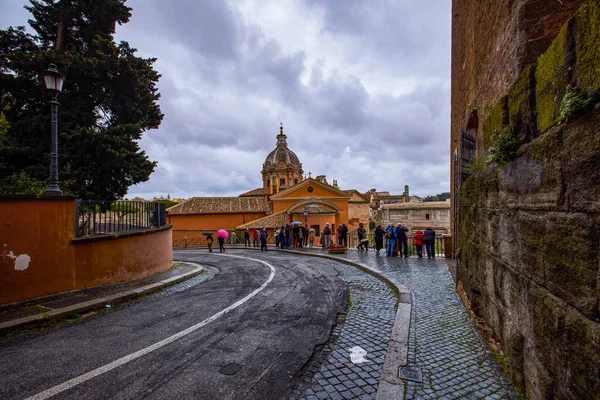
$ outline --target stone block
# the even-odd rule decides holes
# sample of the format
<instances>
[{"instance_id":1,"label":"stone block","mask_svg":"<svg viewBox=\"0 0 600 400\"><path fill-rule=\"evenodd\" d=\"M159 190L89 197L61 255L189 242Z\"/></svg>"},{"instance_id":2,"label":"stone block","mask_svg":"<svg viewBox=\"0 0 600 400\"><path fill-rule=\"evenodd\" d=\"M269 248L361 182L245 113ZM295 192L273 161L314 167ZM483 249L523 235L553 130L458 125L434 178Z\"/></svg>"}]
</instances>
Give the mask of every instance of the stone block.
<instances>
[{"instance_id":1,"label":"stone block","mask_svg":"<svg viewBox=\"0 0 600 400\"><path fill-rule=\"evenodd\" d=\"M537 123L540 133L543 133L558 122L560 105L563 98L566 92L567 85L571 82L572 70L574 66L573 53L570 49L574 20L571 19L565 24L556 38L555 38L550 47L543 55L539 57L535 73L536 84Z\"/></svg>"},{"instance_id":2,"label":"stone block","mask_svg":"<svg viewBox=\"0 0 600 400\"><path fill-rule=\"evenodd\" d=\"M513 132L518 138L519 144L523 144L538 136L535 105L535 67L527 67L519 76L512 85L508 92L507 101L507 106L508 122Z\"/></svg>"},{"instance_id":3,"label":"stone block","mask_svg":"<svg viewBox=\"0 0 600 400\"><path fill-rule=\"evenodd\" d=\"M586 93L593 94L600 94L600 0L590 0L580 8L575 17L576 23L576 28L575 39L577 86Z\"/></svg>"},{"instance_id":4,"label":"stone block","mask_svg":"<svg viewBox=\"0 0 600 400\"><path fill-rule=\"evenodd\" d=\"M565 127L561 143L561 159L565 201L568 205L570 210L580 212L600 213L600 164L600 109L589 111L574 118L570 118Z\"/></svg>"}]
</instances>

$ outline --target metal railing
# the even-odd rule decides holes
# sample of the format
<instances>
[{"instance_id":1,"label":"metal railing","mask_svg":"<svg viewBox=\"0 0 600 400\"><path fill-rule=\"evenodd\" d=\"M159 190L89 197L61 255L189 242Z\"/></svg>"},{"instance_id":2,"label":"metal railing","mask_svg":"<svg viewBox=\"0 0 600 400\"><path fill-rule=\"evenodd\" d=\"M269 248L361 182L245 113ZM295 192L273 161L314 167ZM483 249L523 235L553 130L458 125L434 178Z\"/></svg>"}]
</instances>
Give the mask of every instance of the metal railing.
<instances>
[{"instance_id":1,"label":"metal railing","mask_svg":"<svg viewBox=\"0 0 600 400\"><path fill-rule=\"evenodd\" d=\"M442 235L438 234L436 236L433 250L434 250L436 256L444 256L444 244ZM348 247L350 248L358 246L358 236L356 231L348 232ZM412 235L407 234L408 242L408 249L409 255L417 255L416 245L413 244ZM367 235L369 242L369 246L370 248L375 246L374 233L370 231ZM382 250L385 250L387 245L387 238L384 237L383 246ZM425 245L423 245L423 254L426 255ZM335 239L337 244L337 236Z\"/></svg>"},{"instance_id":2,"label":"metal railing","mask_svg":"<svg viewBox=\"0 0 600 400\"><path fill-rule=\"evenodd\" d=\"M156 202L122 201L110 201L76 200L76 238L96 235L131 232L141 230L157 228L166 224L164 212L164 205Z\"/></svg>"}]
</instances>

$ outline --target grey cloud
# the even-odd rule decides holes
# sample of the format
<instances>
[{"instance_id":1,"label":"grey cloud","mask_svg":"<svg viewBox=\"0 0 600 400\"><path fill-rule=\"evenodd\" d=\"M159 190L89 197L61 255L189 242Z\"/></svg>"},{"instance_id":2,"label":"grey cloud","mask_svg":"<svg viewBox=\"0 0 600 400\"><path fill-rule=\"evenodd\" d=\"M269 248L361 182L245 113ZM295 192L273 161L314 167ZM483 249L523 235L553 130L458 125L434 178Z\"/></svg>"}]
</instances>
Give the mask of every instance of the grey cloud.
<instances>
[{"instance_id":1,"label":"grey cloud","mask_svg":"<svg viewBox=\"0 0 600 400\"><path fill-rule=\"evenodd\" d=\"M166 36L206 57L215 57L219 59L233 59L237 57L239 41L238 17L234 12L223 0L204 0L200 1L190 0L167 1L159 0L137 0L126 3L133 8L132 22L148 31L155 30L160 34Z\"/></svg>"}]
</instances>

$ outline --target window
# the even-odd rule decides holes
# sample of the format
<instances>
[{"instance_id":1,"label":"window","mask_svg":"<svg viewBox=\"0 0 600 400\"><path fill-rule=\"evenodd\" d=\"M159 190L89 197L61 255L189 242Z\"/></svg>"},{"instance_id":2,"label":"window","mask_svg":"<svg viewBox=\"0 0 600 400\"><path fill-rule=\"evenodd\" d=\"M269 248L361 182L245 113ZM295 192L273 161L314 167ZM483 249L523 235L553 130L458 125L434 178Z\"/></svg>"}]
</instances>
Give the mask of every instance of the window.
<instances>
[{"instance_id":1,"label":"window","mask_svg":"<svg viewBox=\"0 0 600 400\"><path fill-rule=\"evenodd\" d=\"M430 219L430 214L426 214L425 219L428 220Z\"/></svg>"},{"instance_id":2,"label":"window","mask_svg":"<svg viewBox=\"0 0 600 400\"><path fill-rule=\"evenodd\" d=\"M312 228L315 229L315 236L318 237L319 237L321 233L320 229L320 225L311 225Z\"/></svg>"},{"instance_id":3,"label":"window","mask_svg":"<svg viewBox=\"0 0 600 400\"><path fill-rule=\"evenodd\" d=\"M311 186L310 185L307 189L309 193L312 193L313 191L313 187Z\"/></svg>"},{"instance_id":4,"label":"window","mask_svg":"<svg viewBox=\"0 0 600 400\"><path fill-rule=\"evenodd\" d=\"M280 179L280 186L285 186L285 179Z\"/></svg>"}]
</instances>

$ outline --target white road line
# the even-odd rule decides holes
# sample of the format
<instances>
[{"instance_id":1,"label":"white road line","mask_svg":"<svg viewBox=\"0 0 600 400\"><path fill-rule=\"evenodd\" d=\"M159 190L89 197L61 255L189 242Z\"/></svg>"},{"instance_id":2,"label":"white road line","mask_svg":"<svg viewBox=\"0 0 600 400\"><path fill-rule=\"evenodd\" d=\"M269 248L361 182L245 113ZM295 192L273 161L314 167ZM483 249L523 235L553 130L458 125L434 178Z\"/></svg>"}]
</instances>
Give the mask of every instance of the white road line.
<instances>
[{"instance_id":1,"label":"white road line","mask_svg":"<svg viewBox=\"0 0 600 400\"><path fill-rule=\"evenodd\" d=\"M275 275L275 268L270 264L261 260L241 256L220 254L220 256L232 257L251 260L259 262L269 267L271 271L269 278L257 289L238 301L226 308L199 323L154 344L116 360L110 363L46 390L28 398L25 400L39 400L46 399L86 381L98 376L147 354L179 339L191 333L217 319L228 312L240 306L255 296L267 286L273 279Z\"/></svg>"}]
</instances>

